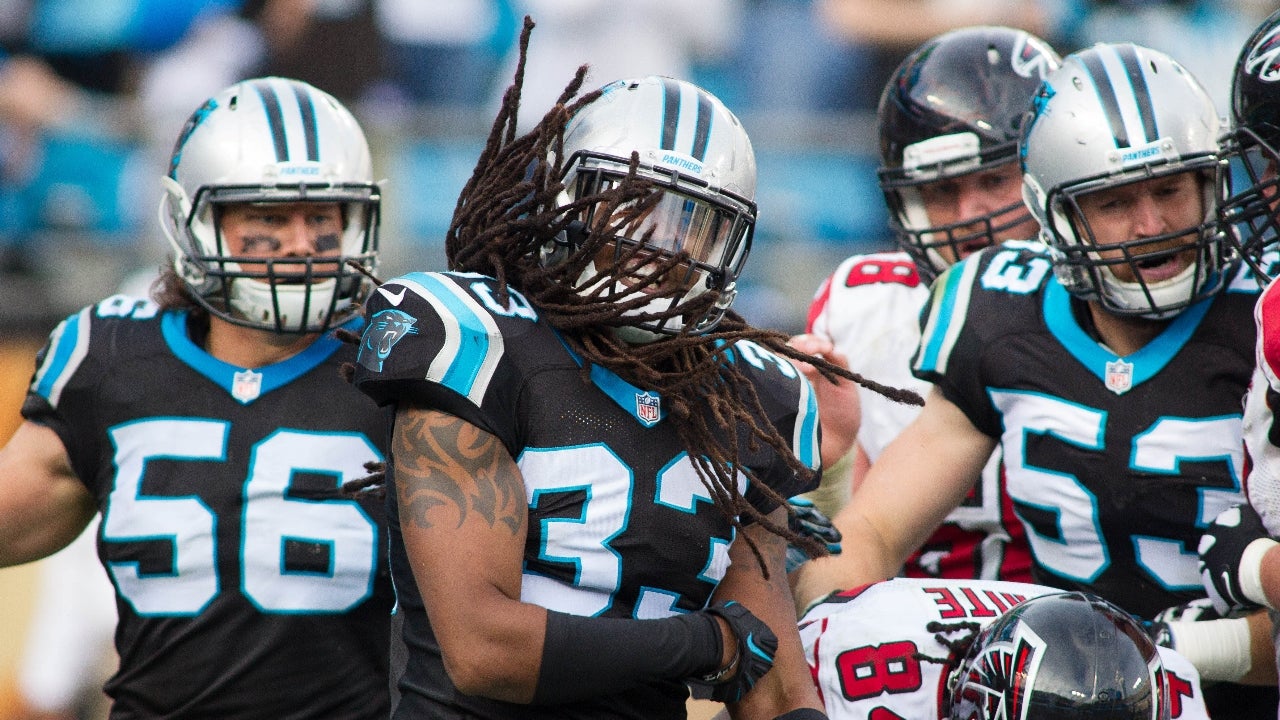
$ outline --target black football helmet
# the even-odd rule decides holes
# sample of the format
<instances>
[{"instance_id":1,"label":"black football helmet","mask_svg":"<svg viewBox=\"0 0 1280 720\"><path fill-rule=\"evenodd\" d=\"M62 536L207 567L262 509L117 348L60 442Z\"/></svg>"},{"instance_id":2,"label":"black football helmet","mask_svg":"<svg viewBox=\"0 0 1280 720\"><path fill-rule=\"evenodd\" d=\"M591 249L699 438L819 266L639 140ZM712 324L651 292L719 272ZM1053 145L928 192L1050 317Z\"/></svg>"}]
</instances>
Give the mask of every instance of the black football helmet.
<instances>
[{"instance_id":1,"label":"black football helmet","mask_svg":"<svg viewBox=\"0 0 1280 720\"><path fill-rule=\"evenodd\" d=\"M1167 681L1157 648L1131 616L1097 596L1081 592L1063 592L1032 598L1010 610L978 634L963 660L949 676L947 705L950 720L1081 720L1168 720L1170 716Z\"/></svg>"},{"instance_id":2,"label":"black football helmet","mask_svg":"<svg viewBox=\"0 0 1280 720\"><path fill-rule=\"evenodd\" d=\"M1280 202L1276 201L1280 160L1280 10L1263 21L1244 45L1235 65L1232 89L1232 130L1223 142L1223 153L1233 166L1230 197L1221 206L1222 218L1231 226L1243 256L1265 280L1271 280L1271 273L1262 266L1262 254L1280 239Z\"/></svg>"},{"instance_id":3,"label":"black football helmet","mask_svg":"<svg viewBox=\"0 0 1280 720\"><path fill-rule=\"evenodd\" d=\"M918 191L922 185L1015 162L1020 122L1042 80L1061 63L1058 55L1046 42L1024 31L1000 26L974 26L950 31L925 42L899 65L881 94L878 111L881 163L878 175L898 242L930 280L950 264L935 249L950 246L959 255L960 247L994 243L1001 233L1031 221L1020 200L982 216L947 225L930 221Z\"/></svg>"}]
</instances>

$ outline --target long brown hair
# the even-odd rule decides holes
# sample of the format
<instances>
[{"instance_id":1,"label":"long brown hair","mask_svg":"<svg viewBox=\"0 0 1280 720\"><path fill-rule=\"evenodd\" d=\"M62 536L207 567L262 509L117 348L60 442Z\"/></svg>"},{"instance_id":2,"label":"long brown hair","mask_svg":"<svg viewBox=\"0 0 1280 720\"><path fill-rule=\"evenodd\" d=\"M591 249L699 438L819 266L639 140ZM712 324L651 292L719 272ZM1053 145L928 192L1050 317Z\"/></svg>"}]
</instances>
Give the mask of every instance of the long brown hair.
<instances>
[{"instance_id":1,"label":"long brown hair","mask_svg":"<svg viewBox=\"0 0 1280 720\"><path fill-rule=\"evenodd\" d=\"M879 385L821 359L792 349L784 333L753 327L731 310L713 330L702 334L681 333L646 345L620 341L610 328L636 322L635 308L657 296L675 299L671 308L644 318L701 317L721 296L716 290L682 302L680 283L663 283L664 276L681 271L688 259L682 252L658 261L646 282L654 287L647 297L621 302L575 291L581 273L603 247L613 243L617 230L647 213L659 197L650 183L637 175L638 157L633 154L630 175L612 187L565 203L563 144L566 127L575 113L598 98L600 90L578 96L588 67L581 66L554 106L531 131L517 137L516 126L528 42L534 23L526 16L520 40L520 61L475 168L458 199L445 244L449 270L482 273L498 280L500 295L513 287L523 294L583 361L582 380L589 382L590 367L597 364L636 386L660 392L672 422L704 485L730 522L741 530L740 515L816 555L825 554L824 545L770 520L742 498L735 480L739 468L753 481L752 472L738 463L744 451L768 446L801 478L815 474L792 451L791 444L769 420L755 386L732 357L736 343L751 341L779 355L811 363L827 378L841 377L861 383L893 399L914 404L923 402L913 393ZM561 242L570 225L592 207L595 220L565 259L551 266L542 261L543 250ZM764 482L754 485L781 505L787 501ZM619 251L615 269L638 250ZM764 566L756 545L750 547Z\"/></svg>"}]
</instances>

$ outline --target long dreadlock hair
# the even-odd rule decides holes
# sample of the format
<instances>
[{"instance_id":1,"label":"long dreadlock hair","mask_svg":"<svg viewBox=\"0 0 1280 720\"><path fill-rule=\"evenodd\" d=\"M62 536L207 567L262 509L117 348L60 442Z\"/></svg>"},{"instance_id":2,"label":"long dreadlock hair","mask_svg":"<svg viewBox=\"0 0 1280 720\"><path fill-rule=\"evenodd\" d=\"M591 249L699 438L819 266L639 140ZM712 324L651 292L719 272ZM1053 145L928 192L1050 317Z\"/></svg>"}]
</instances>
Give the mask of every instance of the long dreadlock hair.
<instances>
[{"instance_id":1,"label":"long dreadlock hair","mask_svg":"<svg viewBox=\"0 0 1280 720\"><path fill-rule=\"evenodd\" d=\"M659 392L668 406L669 418L712 499L737 530L742 530L741 516L806 549L810 556L826 554L825 545L766 517L742 497L735 481L739 467L753 481L752 471L738 462L743 453L768 445L801 478L815 473L796 457L788 442L769 421L753 384L733 360L735 343L749 340L775 353L812 364L827 378L844 377L904 403L923 404L915 393L879 385L823 359L795 351L781 332L755 328L731 310L712 331L694 335L688 330L656 342L636 345L619 340L611 329L644 320L703 316L723 293L712 290L686 301L680 277L687 272L689 257L684 251L654 258L641 244L623 250L615 241L621 229L635 224L650 212L660 197L651 182L637 175L638 155L633 152L628 176L613 186L565 202L563 143L567 125L575 113L601 96L600 89L578 97L588 66L580 67L552 108L530 132L517 136L517 119L529 39L534 23L526 16L519 43L519 59L513 84L508 88L475 169L460 194L445 242L449 270L489 275L498 281L499 303L504 303L509 288L518 289L559 333L582 361L582 379L589 383L590 367L597 364L635 385ZM576 287L591 287L639 256L649 263L646 277L622 299L601 292L581 293ZM551 265L543 261L544 250L562 243L572 224L585 216L593 219L563 260ZM581 275L601 250L616 245L613 265L584 280ZM635 312L655 298L671 298L672 306L660 312ZM784 507L786 499L762 482L762 491ZM747 538L754 555L765 569L758 547Z\"/></svg>"}]
</instances>

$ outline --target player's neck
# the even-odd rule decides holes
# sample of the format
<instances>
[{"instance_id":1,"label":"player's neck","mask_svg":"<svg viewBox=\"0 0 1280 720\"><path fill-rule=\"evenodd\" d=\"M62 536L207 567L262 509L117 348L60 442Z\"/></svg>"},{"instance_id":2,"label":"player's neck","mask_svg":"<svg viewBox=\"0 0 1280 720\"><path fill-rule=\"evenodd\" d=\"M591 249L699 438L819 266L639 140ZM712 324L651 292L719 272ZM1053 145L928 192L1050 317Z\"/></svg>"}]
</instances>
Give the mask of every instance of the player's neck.
<instances>
[{"instance_id":1,"label":"player's neck","mask_svg":"<svg viewBox=\"0 0 1280 720\"><path fill-rule=\"evenodd\" d=\"M1169 321L1116 315L1104 310L1095 302L1088 303L1090 316L1099 339L1108 348L1117 355L1123 357L1133 354L1144 347L1164 330Z\"/></svg>"},{"instance_id":2,"label":"player's neck","mask_svg":"<svg viewBox=\"0 0 1280 720\"><path fill-rule=\"evenodd\" d=\"M232 324L217 318L210 318L210 326L204 345L207 352L219 360L244 368L258 368L286 360L307 348L316 340L317 334L282 334Z\"/></svg>"}]
</instances>

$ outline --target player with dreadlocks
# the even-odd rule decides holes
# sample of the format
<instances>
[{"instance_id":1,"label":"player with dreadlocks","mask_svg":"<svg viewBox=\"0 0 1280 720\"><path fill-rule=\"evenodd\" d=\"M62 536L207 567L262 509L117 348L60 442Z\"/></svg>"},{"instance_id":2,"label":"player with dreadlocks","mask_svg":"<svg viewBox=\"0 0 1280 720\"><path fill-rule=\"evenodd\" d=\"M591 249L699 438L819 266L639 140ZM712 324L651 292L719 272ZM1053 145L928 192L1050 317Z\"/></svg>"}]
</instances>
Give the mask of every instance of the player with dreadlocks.
<instances>
[{"instance_id":1,"label":"player with dreadlocks","mask_svg":"<svg viewBox=\"0 0 1280 720\"><path fill-rule=\"evenodd\" d=\"M1198 673L1189 660L1170 648L1156 646L1139 623L1115 605L1087 592L1064 592L1044 585L994 580L899 578L835 593L812 606L800 620L800 634L830 719L953 718L957 720L1002 720L1027 717L1045 720L1086 717L1097 720L1205 720L1207 716Z\"/></svg>"},{"instance_id":2,"label":"player with dreadlocks","mask_svg":"<svg viewBox=\"0 0 1280 720\"><path fill-rule=\"evenodd\" d=\"M573 101L586 72L583 67L553 110L528 134L515 137L521 65L471 179L461 193L446 243L450 272L409 274L383 284L365 306L369 324L352 379L363 392L397 409L387 476L392 561L409 655L396 717L553 718L684 718L689 682L740 718L823 718L802 654L783 563L788 541L805 542L788 528L785 499L814 486L820 465L814 389L782 355L800 357L834 374L838 368L785 347L786 335L753 328L728 309L753 236L755 167L750 141L738 120L717 98L689 83L659 76L615 82Z\"/></svg>"}]
</instances>

